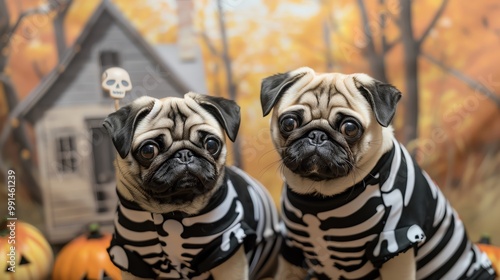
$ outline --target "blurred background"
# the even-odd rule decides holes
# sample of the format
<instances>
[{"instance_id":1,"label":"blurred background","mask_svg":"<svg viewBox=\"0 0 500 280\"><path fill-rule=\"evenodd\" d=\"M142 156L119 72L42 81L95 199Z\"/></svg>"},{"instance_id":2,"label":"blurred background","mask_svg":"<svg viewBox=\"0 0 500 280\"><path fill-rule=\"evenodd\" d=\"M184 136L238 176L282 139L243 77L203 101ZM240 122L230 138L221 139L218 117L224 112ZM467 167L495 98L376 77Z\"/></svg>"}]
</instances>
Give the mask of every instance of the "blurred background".
<instances>
[{"instance_id":1,"label":"blurred background","mask_svg":"<svg viewBox=\"0 0 500 280\"><path fill-rule=\"evenodd\" d=\"M0 0L0 125L1 163L0 215L7 215L7 171L14 170L16 174L16 216L41 230L53 246L63 245L83 232L89 223L100 222L105 231L110 228L115 202L112 147L101 125L103 118L114 111L113 102L101 89L101 74L107 67L120 66L130 72L133 88L121 103L125 104L142 95L162 96L179 96L191 91L234 99L242 106L242 123L237 141L230 146L229 161L245 170L265 185L278 203L281 188L280 163L269 136L269 117L263 118L259 98L261 80L270 75L307 65L319 72L364 72L398 87L403 93L393 125L397 136L440 187L456 209L466 226L472 239L477 241L484 234L490 235L493 244L500 245L500 145L500 51L500 3L495 0L468 1L448 0L377 0L281 0L277 1L247 0L136 0Z\"/></svg>"}]
</instances>

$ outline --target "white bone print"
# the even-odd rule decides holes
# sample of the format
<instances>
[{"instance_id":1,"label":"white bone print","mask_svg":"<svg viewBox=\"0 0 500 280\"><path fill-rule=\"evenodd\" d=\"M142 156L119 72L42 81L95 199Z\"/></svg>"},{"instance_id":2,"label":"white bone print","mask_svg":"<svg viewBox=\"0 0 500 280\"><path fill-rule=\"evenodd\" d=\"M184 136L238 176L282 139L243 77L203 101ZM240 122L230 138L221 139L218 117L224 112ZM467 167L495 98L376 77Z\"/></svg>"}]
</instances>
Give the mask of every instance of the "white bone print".
<instances>
[{"instance_id":1,"label":"white bone print","mask_svg":"<svg viewBox=\"0 0 500 280\"><path fill-rule=\"evenodd\" d=\"M403 146L395 141L394 148L383 156L370 175L347 191L333 197L321 197L294 193L287 185L284 189L282 198L283 230L285 241L282 256L291 263L298 265L306 265L313 278L338 279L376 279L380 277L378 268L388 260L417 245L416 260L429 260L426 264L417 268L417 278L453 279L478 278L493 279L494 272L486 256L474 247L466 235L461 221L439 189L424 171L418 167ZM431 238L425 238L431 233Z\"/></svg>"},{"instance_id":2,"label":"white bone print","mask_svg":"<svg viewBox=\"0 0 500 280\"><path fill-rule=\"evenodd\" d=\"M263 187L248 176L242 176L242 171L232 167L226 170L227 179L217 197L198 215L190 216L179 211L168 213L152 213L142 210L137 204L125 200L119 194L120 202L115 221L115 233L109 255L114 256L113 262L134 275L141 278L182 279L204 280L211 278L210 269L217 265L219 261L230 258L233 252L242 246L249 233L257 235L255 249L245 247L250 266L249 279L258 279L263 269L271 260L276 259L278 239L277 228L278 213L268 192L259 189Z\"/></svg>"}]
</instances>

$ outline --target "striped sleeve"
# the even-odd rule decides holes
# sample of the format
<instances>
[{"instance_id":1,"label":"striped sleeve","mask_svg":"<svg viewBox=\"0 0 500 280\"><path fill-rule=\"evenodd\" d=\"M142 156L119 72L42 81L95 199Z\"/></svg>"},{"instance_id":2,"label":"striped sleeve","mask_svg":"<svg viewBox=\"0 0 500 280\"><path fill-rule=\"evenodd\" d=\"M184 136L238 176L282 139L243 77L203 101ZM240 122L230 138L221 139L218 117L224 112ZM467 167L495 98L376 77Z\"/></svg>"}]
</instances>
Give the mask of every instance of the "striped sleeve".
<instances>
[{"instance_id":1,"label":"striped sleeve","mask_svg":"<svg viewBox=\"0 0 500 280\"><path fill-rule=\"evenodd\" d=\"M153 262L157 258L161 257L161 250L155 230L154 222L150 219L151 215L149 215L145 212L124 208L119 204L115 218L115 230L109 247L108 252L113 263L122 270L130 273L137 277L148 278L154 278L158 275L153 271L151 263L146 262L148 256ZM146 248L154 248L150 254L146 256L141 256L134 248L140 248L144 250Z\"/></svg>"},{"instance_id":2,"label":"striped sleeve","mask_svg":"<svg viewBox=\"0 0 500 280\"><path fill-rule=\"evenodd\" d=\"M232 175L230 177L238 191L238 196L243 205L245 205L245 220L244 224L248 226L253 230L255 237L252 246L245 246L249 260L249 265L250 279L259 279L270 275L266 273L275 269L273 265L278 256L281 243L281 237L279 234L279 214L270 194L265 187L249 175L236 167L227 168Z\"/></svg>"}]
</instances>

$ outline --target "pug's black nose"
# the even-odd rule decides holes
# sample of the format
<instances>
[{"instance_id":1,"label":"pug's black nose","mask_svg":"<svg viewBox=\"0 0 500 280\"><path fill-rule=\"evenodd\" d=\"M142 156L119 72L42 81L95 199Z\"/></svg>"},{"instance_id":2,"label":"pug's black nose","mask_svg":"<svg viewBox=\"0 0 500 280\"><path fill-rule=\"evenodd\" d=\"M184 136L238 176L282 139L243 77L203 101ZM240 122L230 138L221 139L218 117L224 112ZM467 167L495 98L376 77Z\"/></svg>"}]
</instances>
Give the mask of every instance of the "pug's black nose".
<instances>
[{"instance_id":1,"label":"pug's black nose","mask_svg":"<svg viewBox=\"0 0 500 280\"><path fill-rule=\"evenodd\" d=\"M193 154L190 150L186 149L185 149L178 151L174 156L180 163L184 163L185 164L189 163L193 161Z\"/></svg>"},{"instance_id":2,"label":"pug's black nose","mask_svg":"<svg viewBox=\"0 0 500 280\"><path fill-rule=\"evenodd\" d=\"M312 130L308 135L309 141L312 145L316 145L319 146L326 142L326 141L328 138L328 136L322 131L316 130Z\"/></svg>"}]
</instances>

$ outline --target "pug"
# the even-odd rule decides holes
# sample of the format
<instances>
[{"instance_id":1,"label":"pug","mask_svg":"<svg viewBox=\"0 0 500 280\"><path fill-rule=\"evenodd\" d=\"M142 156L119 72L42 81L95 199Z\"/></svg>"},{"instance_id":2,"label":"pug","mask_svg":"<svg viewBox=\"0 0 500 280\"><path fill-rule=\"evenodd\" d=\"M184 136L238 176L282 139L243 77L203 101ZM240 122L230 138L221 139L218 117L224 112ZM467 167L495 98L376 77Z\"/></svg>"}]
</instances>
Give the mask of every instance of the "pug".
<instances>
[{"instance_id":1,"label":"pug","mask_svg":"<svg viewBox=\"0 0 500 280\"><path fill-rule=\"evenodd\" d=\"M264 117L272 112L270 125L272 141L281 158L283 175L285 182L282 197L283 241L277 279L384 279L494 279L495 275L489 259L467 238L463 223L438 188L424 171L420 169L404 147L394 139L391 124L401 92L393 86L376 80L365 74L316 73L310 68L305 67L264 78L261 85L261 103Z\"/></svg>"},{"instance_id":2,"label":"pug","mask_svg":"<svg viewBox=\"0 0 500 280\"><path fill-rule=\"evenodd\" d=\"M117 188L119 202L114 223L115 230L108 252L114 264L121 269L124 279L257 279L272 273L273 261L277 259L280 242L278 215L270 195L262 185L238 168L225 165L227 152L225 134L233 142L237 135L240 123L240 107L232 100L187 92L183 98L169 97L161 99L141 97L108 116L103 125L107 130L117 151L115 164Z\"/></svg>"}]
</instances>

